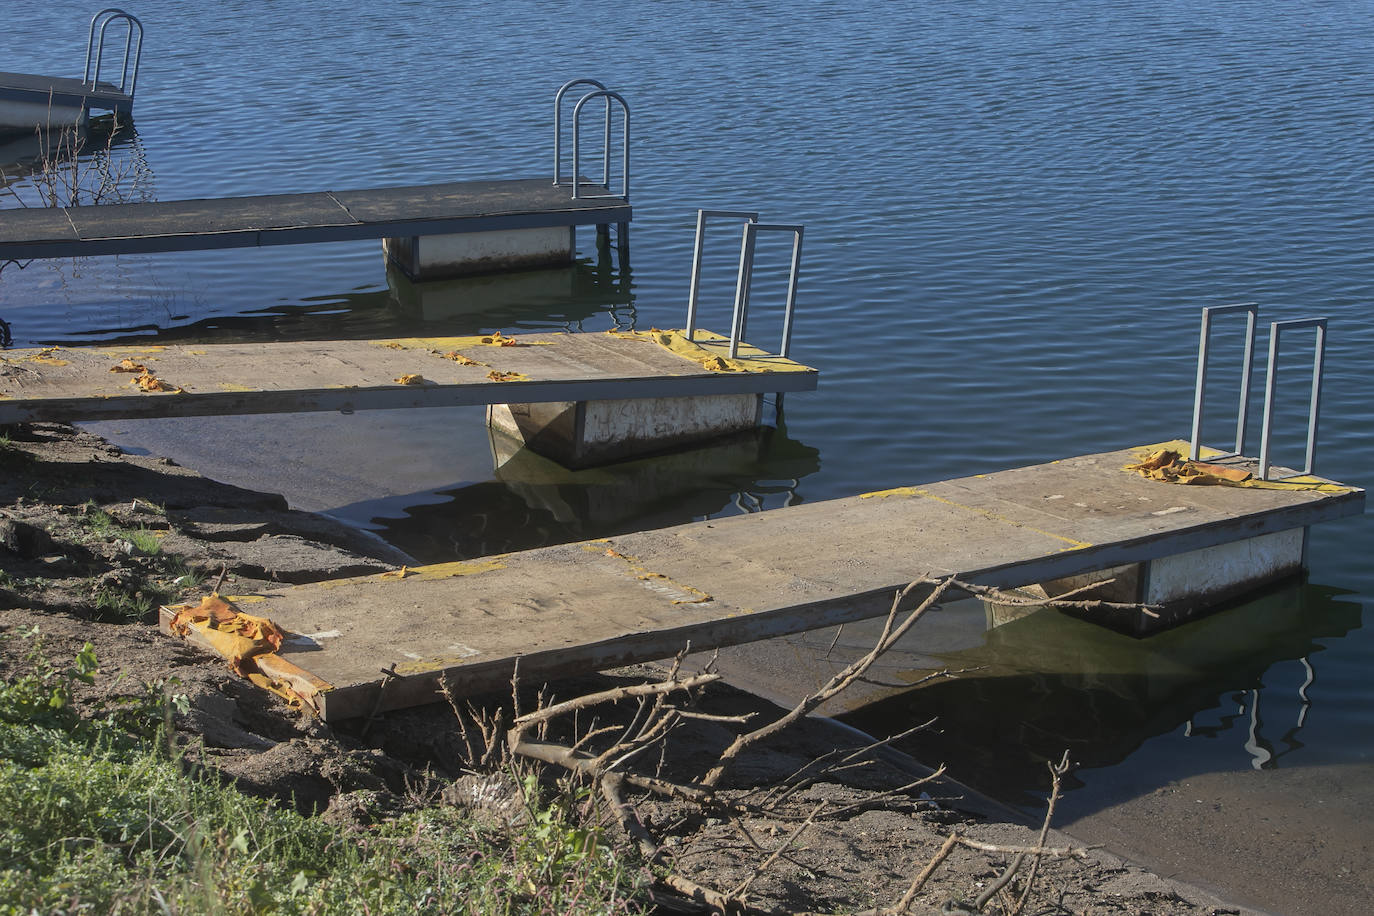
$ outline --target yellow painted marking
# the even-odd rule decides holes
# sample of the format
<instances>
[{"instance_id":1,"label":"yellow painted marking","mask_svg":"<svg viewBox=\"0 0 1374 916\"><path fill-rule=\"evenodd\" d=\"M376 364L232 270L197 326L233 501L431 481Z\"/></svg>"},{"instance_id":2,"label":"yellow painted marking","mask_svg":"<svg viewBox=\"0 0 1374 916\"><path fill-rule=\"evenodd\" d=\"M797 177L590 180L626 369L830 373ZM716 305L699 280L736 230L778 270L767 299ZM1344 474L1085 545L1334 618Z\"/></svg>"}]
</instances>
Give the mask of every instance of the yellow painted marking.
<instances>
[{"instance_id":1,"label":"yellow painted marking","mask_svg":"<svg viewBox=\"0 0 1374 916\"><path fill-rule=\"evenodd\" d=\"M1034 532L1068 544L1062 551L1089 548L1092 544L1022 523L984 508L968 506L937 495L927 490L908 486L862 494L859 498L919 497L930 499L961 510L974 513L993 521Z\"/></svg>"},{"instance_id":2,"label":"yellow painted marking","mask_svg":"<svg viewBox=\"0 0 1374 916\"><path fill-rule=\"evenodd\" d=\"M235 383L222 383L220 386L221 390L229 392L251 392L259 390L251 386Z\"/></svg>"},{"instance_id":3,"label":"yellow painted marking","mask_svg":"<svg viewBox=\"0 0 1374 916\"><path fill-rule=\"evenodd\" d=\"M895 496L901 496L910 497L916 495L916 490L912 487L906 486L864 493L859 495L859 499L880 498L885 498Z\"/></svg>"},{"instance_id":4,"label":"yellow painted marking","mask_svg":"<svg viewBox=\"0 0 1374 916\"><path fill-rule=\"evenodd\" d=\"M151 354L164 352L168 347L162 345L150 345L146 346L121 346L102 349L95 351L111 358L127 356L146 356Z\"/></svg>"},{"instance_id":5,"label":"yellow painted marking","mask_svg":"<svg viewBox=\"0 0 1374 916\"><path fill-rule=\"evenodd\" d=\"M678 582L663 574L652 571L643 566L637 557L620 553L607 545L609 541L604 539L581 544L583 550L625 561L635 579L642 582L648 589L670 596L670 604L701 604L714 601L713 597L698 588ZM673 597L674 594L686 597Z\"/></svg>"},{"instance_id":6,"label":"yellow painted marking","mask_svg":"<svg viewBox=\"0 0 1374 916\"><path fill-rule=\"evenodd\" d=\"M506 564L498 559L493 558L480 561L456 561L413 568L408 570L409 574L406 578L427 581L479 574L505 568Z\"/></svg>"},{"instance_id":7,"label":"yellow painted marking","mask_svg":"<svg viewBox=\"0 0 1374 916\"><path fill-rule=\"evenodd\" d=\"M350 586L364 579L389 583L407 581L431 581L479 574L505 568L506 564L496 557L486 560L473 562L457 561L412 568L406 566L402 569L367 576L330 580L324 580L310 584L310 588L319 588L326 589Z\"/></svg>"},{"instance_id":8,"label":"yellow painted marking","mask_svg":"<svg viewBox=\"0 0 1374 916\"><path fill-rule=\"evenodd\" d=\"M480 654L476 651L464 654L454 654L433 656L396 664L393 670L398 674L409 675L431 672L461 665Z\"/></svg>"},{"instance_id":9,"label":"yellow painted marking","mask_svg":"<svg viewBox=\"0 0 1374 916\"><path fill-rule=\"evenodd\" d=\"M1060 550L1084 549L1092 546L1091 542L1086 542L1061 535L1019 522L986 509L964 505L943 497L938 496L924 489L915 489L914 494L960 509L978 514L993 521L1028 530L1068 544L1069 546Z\"/></svg>"}]
</instances>

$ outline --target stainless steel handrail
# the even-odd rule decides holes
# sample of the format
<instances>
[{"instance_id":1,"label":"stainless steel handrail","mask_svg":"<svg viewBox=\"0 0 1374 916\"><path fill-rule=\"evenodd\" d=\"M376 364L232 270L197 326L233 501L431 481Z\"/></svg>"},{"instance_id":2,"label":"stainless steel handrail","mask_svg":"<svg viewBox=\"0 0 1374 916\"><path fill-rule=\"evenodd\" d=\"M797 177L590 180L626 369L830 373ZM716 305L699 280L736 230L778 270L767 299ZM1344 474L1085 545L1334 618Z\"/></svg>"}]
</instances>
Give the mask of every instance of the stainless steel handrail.
<instances>
[{"instance_id":1,"label":"stainless steel handrail","mask_svg":"<svg viewBox=\"0 0 1374 916\"><path fill-rule=\"evenodd\" d=\"M578 85L589 85L604 91L607 87L597 79L581 78L568 81L557 90L554 102L554 186L561 186L561 107L563 99L568 90ZM612 113L611 100L607 98L605 104L605 149L603 159L603 185L609 182L610 139L612 122ZM574 168L574 182L576 179L576 162Z\"/></svg>"},{"instance_id":2,"label":"stainless steel handrail","mask_svg":"<svg viewBox=\"0 0 1374 916\"><path fill-rule=\"evenodd\" d=\"M94 90L99 82L106 31L113 22L124 21L126 28L126 38L118 90L132 98L135 90L139 67L143 37L143 28L138 18L120 8L107 8L101 10L92 17L88 38L88 45L83 83ZM132 75L129 69L131 49L133 53ZM97 24L99 24L99 33L97 39ZM133 44L137 34L137 45Z\"/></svg>"},{"instance_id":3,"label":"stainless steel handrail","mask_svg":"<svg viewBox=\"0 0 1374 916\"><path fill-rule=\"evenodd\" d=\"M1314 473L1316 446L1326 343L1327 317L1272 322L1270 327L1269 362L1266 383L1264 414L1259 463L1259 478L1268 481L1271 467L1270 450L1272 419L1277 381L1281 331L1315 328L1314 356L1309 408L1305 466L1298 476Z\"/></svg>"},{"instance_id":4,"label":"stainless steel handrail","mask_svg":"<svg viewBox=\"0 0 1374 916\"><path fill-rule=\"evenodd\" d=\"M1246 435L1248 410L1253 365L1254 343L1258 306L1254 302L1221 306L1205 307L1202 311L1201 333L1198 357L1193 419L1191 433L1190 460L1199 460L1201 448L1201 429L1210 344L1211 323L1214 315L1229 314L1243 311L1247 313L1247 321L1240 395L1237 416L1236 437L1234 451L1223 455L1208 456L1212 458L1236 457L1243 454Z\"/></svg>"},{"instance_id":5,"label":"stainless steel handrail","mask_svg":"<svg viewBox=\"0 0 1374 916\"><path fill-rule=\"evenodd\" d=\"M573 115L573 161L571 183L573 199L585 198L590 199L614 197L629 199L629 167L630 111L628 104L620 94L611 90L601 89L584 95L575 105ZM619 104L623 113L622 131L623 137L621 194L610 192L609 170L610 138L609 112L603 156L604 169L603 184L609 193L596 195L579 195L578 169L580 156L580 117L582 109L587 103L596 98L606 98L608 107L612 99Z\"/></svg>"},{"instance_id":6,"label":"stainless steel handrail","mask_svg":"<svg viewBox=\"0 0 1374 916\"><path fill-rule=\"evenodd\" d=\"M757 224L760 215L756 212L742 211L710 210L699 209L697 220L692 269L689 290L689 296L685 332L688 340L694 340L699 293L701 268L703 255L706 219L711 218L722 218L743 219Z\"/></svg>"}]
</instances>

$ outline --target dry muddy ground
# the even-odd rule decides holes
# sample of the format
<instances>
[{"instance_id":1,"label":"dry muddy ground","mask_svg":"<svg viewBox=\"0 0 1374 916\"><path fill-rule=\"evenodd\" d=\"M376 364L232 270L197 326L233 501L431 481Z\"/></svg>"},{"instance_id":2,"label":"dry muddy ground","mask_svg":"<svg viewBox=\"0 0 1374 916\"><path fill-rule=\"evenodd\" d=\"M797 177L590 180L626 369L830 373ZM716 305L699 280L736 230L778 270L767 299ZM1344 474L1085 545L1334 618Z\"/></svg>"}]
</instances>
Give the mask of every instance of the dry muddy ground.
<instances>
[{"instance_id":1,"label":"dry muddy ground","mask_svg":"<svg viewBox=\"0 0 1374 916\"><path fill-rule=\"evenodd\" d=\"M126 455L94 435L53 423L0 430L0 633L39 628L49 658L70 658L89 640L102 665L92 692L106 695L140 691L145 683L173 682L190 703L173 725L190 752L247 791L316 813L344 832L417 804L454 804L499 817L516 810L508 768L481 765L482 743L446 703L367 720L326 725L228 672L223 660L160 634L154 625L157 604L199 600L223 578L221 591L247 593L274 581L301 582L389 570L408 558L363 533L313 514L290 511L280 497L218 484L161 458ZM863 765L818 774L784 799L767 800L768 791L841 748L862 746L856 735L824 720L804 719L785 733L747 752L725 782L731 809L709 809L684 800L640 800L639 812L677 874L700 885L727 891L744 885L751 906L778 911L852 912L895 904L951 834L999 847L1034 846L1039 832L942 780L903 789L927 773L911 760L883 749L870 754ZM1098 851L1084 857L1043 858L1023 912L1046 914L1238 914L1244 911ZM989 891L1015 854L956 846L914 897L911 913L1008 912L1021 891L1030 859L999 892ZM695 718L678 728L650 768L666 778L689 784L712 766L741 725L719 718ZM781 714L777 708L717 681L702 691L695 710L716 717L753 715L755 723ZM662 678L664 668L645 666L548 686L555 699ZM22 640L0 639L0 676L20 670ZM476 708L494 715L511 697L478 699ZM635 708L623 703L601 713L603 726ZM1074 846L1073 839L1051 833L1049 846ZM987 894L982 911L971 905Z\"/></svg>"}]
</instances>

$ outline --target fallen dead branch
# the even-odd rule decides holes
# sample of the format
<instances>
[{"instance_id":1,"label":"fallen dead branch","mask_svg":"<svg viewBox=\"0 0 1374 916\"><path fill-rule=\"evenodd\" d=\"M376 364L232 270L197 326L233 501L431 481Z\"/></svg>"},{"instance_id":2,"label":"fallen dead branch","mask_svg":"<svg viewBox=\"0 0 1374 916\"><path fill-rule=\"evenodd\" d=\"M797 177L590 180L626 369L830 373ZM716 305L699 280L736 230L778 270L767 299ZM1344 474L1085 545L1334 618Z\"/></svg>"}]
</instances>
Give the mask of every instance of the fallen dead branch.
<instances>
[{"instance_id":1,"label":"fallen dead branch","mask_svg":"<svg viewBox=\"0 0 1374 916\"><path fill-rule=\"evenodd\" d=\"M1075 597L1115 583L1116 579L1105 579L1086 584L1052 597L1034 597L1010 590L962 582L958 582L959 589L977 597L1000 604L1029 608L1043 607L1087 611L1120 610L1135 611L1154 618L1159 618L1158 606L1136 603L1107 601L1102 599L1079 599Z\"/></svg>"},{"instance_id":2,"label":"fallen dead branch","mask_svg":"<svg viewBox=\"0 0 1374 916\"><path fill-rule=\"evenodd\" d=\"M741 753L750 746L780 732L840 693L857 680L911 628L956 582L952 577L936 580L923 577L907 585L894 598L880 635L872 650L831 678L829 682L804 698L782 717L755 730L739 736L722 754L719 763L708 772L702 781L708 785L716 786ZM912 593L927 585L932 588L919 605L898 622L899 611Z\"/></svg>"},{"instance_id":3,"label":"fallen dead branch","mask_svg":"<svg viewBox=\"0 0 1374 916\"><path fill-rule=\"evenodd\" d=\"M873 764L882 748L933 724L929 722L860 748L824 754L763 789L724 792L722 785L747 751L786 730L857 682L946 595L961 592L989 600L1026 605L1087 609L1122 605L1074 599L1031 599L954 579L922 577L895 595L873 648L774 720L735 735L699 778L664 775L667 740L686 721L728 730L749 725L752 716L716 715L692 707L703 688L721 679L710 667L698 674L682 675L680 654L664 681L616 687L555 703L542 702L530 712L516 710L504 739L508 756L541 762L595 787L613 819L655 874L659 889L678 895L700 910L718 913L779 913L752 898L757 882L798 849L803 836L823 821L849 818L874 808L919 804L918 789L944 776L944 769L849 803L810 800L800 809L801 794L821 781L833 781ZM1047 845L1051 820L1069 764L1066 756L1051 772L1053 786L1037 843L1019 846L987 843L953 830L892 906L866 911L868 916L893 916L908 912L932 876L958 848L987 855L1009 856L1013 858L971 903L948 900L946 912L1019 914L1024 908L1044 857L1084 857L1087 848ZM652 824L640 808L649 799L685 804L735 832L760 859L725 891L684 875L659 823ZM480 735L463 737L485 760L492 757L500 714L480 720L468 712ZM777 845L767 848L746 825L749 818L798 823ZM580 717L602 707L634 702L635 706L624 724L579 726ZM1022 881L1009 905L994 911L986 908L1018 878ZM573 720L572 736L562 741L549 739L551 726ZM647 772L635 764L656 748L659 762ZM465 716L442 683L460 722ZM949 677L962 672L940 671L926 678Z\"/></svg>"}]
</instances>

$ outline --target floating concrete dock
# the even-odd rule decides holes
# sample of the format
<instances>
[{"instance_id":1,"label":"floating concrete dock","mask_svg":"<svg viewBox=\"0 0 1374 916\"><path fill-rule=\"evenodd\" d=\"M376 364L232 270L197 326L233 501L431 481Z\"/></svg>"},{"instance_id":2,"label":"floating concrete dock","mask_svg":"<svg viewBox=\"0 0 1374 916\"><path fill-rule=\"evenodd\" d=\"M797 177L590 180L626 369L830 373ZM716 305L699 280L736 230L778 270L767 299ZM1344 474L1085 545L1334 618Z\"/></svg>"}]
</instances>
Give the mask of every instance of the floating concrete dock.
<instances>
[{"instance_id":1,"label":"floating concrete dock","mask_svg":"<svg viewBox=\"0 0 1374 916\"><path fill-rule=\"evenodd\" d=\"M818 373L807 366L742 345L738 359L728 358L729 341L702 331L692 343L675 332L648 332L496 334L483 336L165 346L57 347L8 350L0 358L0 424L33 421L64 421L401 408L706 397L815 390Z\"/></svg>"},{"instance_id":2,"label":"floating concrete dock","mask_svg":"<svg viewBox=\"0 0 1374 916\"><path fill-rule=\"evenodd\" d=\"M108 111L117 115L129 115L132 109L133 97L112 84L102 81L93 85L82 80L5 72L0 72L0 132L31 133L37 128L50 129L74 128L86 122L92 109Z\"/></svg>"},{"instance_id":3,"label":"floating concrete dock","mask_svg":"<svg viewBox=\"0 0 1374 916\"><path fill-rule=\"evenodd\" d=\"M604 241L615 223L622 264L628 255L629 193L629 107L622 96L594 80L574 80L559 89L555 98L553 179L490 180L368 189L0 211L0 261L168 252L381 239L386 258L415 281L569 264L576 255L575 226L594 225ZM0 119L5 115L8 91L28 99L40 84L49 87L43 98L58 99L53 85L71 83L65 100L79 89L87 95L77 112L82 123L98 86L99 59L109 18L133 20L119 10L104 10L93 19L86 83L0 73ZM602 178L599 182L586 179L579 170L579 117L584 103L603 98L606 104ZM578 100L571 128L573 158L566 179L563 175L561 105L566 90L585 83L600 87ZM611 189L611 116L613 104L623 109L623 166L618 190ZM129 79L127 45L124 71L131 106L137 62ZM100 24L100 44L96 45L96 25ZM7 90L4 77L15 87Z\"/></svg>"},{"instance_id":4,"label":"floating concrete dock","mask_svg":"<svg viewBox=\"0 0 1374 916\"><path fill-rule=\"evenodd\" d=\"M85 125L92 110L103 110L122 117L131 116L142 48L143 28L137 17L116 8L106 8L95 14L90 23L84 75L81 80L40 75L0 72L0 132L32 133L36 129L45 131L79 128ZM116 39L123 29L123 57L119 68L118 85L101 78L107 34L113 24ZM112 52L116 47L116 41L111 41Z\"/></svg>"},{"instance_id":5,"label":"floating concrete dock","mask_svg":"<svg viewBox=\"0 0 1374 916\"><path fill-rule=\"evenodd\" d=\"M1126 469L1144 450L1126 449L988 474L567 545L360 578L298 586L233 599L241 612L268 618L289 635L278 650L255 658L259 671L332 720L435 701L443 678L458 695L505 687L517 667L526 682L670 656L687 646L700 650L794 633L884 614L895 591L921 576L954 576L971 583L1011 588L1135 564L1145 571L1174 557L1204 567L1212 551L1226 551L1226 582L1212 581L1216 595L1261 585L1301 568L1302 554L1275 557L1268 540L1313 524L1363 512L1364 490L1317 482L1246 486L1184 486L1145 479ZM204 641L203 630L182 628L189 639ZM164 609L164 628L174 617Z\"/></svg>"},{"instance_id":6,"label":"floating concrete dock","mask_svg":"<svg viewBox=\"0 0 1374 916\"><path fill-rule=\"evenodd\" d=\"M0 261L200 250L379 239L387 240L387 255L414 279L569 263L573 256L573 226L624 226L632 220L632 208L625 197L571 197L567 187L557 187L545 179L513 179L371 189L72 207L15 209L0 211ZM439 242L441 237L483 235L483 243ZM443 247L431 257L425 246Z\"/></svg>"}]
</instances>

